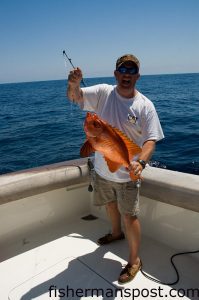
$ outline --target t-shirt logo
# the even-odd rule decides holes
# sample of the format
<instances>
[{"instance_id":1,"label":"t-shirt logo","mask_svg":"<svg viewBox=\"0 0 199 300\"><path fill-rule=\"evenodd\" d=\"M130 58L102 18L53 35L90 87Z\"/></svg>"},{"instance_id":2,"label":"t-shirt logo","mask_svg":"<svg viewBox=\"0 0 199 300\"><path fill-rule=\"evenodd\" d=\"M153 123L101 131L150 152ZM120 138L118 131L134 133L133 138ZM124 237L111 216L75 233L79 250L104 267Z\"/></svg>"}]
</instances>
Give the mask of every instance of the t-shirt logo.
<instances>
[{"instance_id":1,"label":"t-shirt logo","mask_svg":"<svg viewBox=\"0 0 199 300\"><path fill-rule=\"evenodd\" d=\"M138 118L134 115L133 116L130 114L128 114L128 121L132 124L136 124L136 122Z\"/></svg>"}]
</instances>

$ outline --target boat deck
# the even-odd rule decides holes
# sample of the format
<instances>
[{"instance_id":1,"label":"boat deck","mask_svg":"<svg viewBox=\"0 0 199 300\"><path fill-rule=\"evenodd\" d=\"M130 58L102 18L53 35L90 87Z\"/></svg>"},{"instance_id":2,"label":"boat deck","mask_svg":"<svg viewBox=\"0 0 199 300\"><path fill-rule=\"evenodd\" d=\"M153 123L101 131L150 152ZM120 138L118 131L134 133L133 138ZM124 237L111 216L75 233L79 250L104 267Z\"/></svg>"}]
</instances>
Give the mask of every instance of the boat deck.
<instances>
[{"instance_id":1,"label":"boat deck","mask_svg":"<svg viewBox=\"0 0 199 300\"><path fill-rule=\"evenodd\" d=\"M179 283L173 286L169 285L162 285L146 279L140 271L134 280L127 284L121 285L117 284L117 279L122 267L126 262L128 258L128 249L126 240L121 241L108 245L99 247L96 243L97 238L109 231L109 225L105 220L99 219L87 221L79 217L71 222L66 224L59 224L52 226L47 232L41 232L36 235L29 236L17 241L11 240L1 245L0 256L0 292L2 300L59 299L86 299L90 298L97 299L199 299L199 275L198 277L199 264L198 260L193 255L181 256L175 258L175 263L179 271L180 277ZM143 269L148 275L165 282L172 282L176 280L176 274L170 262L170 257L177 251L146 237L143 237L141 247L140 254L143 264Z\"/></svg>"}]
</instances>

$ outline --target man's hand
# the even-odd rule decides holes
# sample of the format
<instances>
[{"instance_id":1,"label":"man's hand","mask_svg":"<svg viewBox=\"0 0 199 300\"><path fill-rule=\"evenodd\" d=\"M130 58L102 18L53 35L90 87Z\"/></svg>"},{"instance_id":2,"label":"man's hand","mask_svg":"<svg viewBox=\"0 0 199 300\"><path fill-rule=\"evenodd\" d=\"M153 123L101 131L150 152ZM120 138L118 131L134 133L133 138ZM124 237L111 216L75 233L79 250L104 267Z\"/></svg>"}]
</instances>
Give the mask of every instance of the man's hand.
<instances>
[{"instance_id":1,"label":"man's hand","mask_svg":"<svg viewBox=\"0 0 199 300\"><path fill-rule=\"evenodd\" d=\"M82 72L80 68L76 67L78 68L73 69L75 70L70 71L68 78L68 85L70 85L70 87L79 87L83 76L82 77Z\"/></svg>"},{"instance_id":2,"label":"man's hand","mask_svg":"<svg viewBox=\"0 0 199 300\"><path fill-rule=\"evenodd\" d=\"M80 83L82 79L82 72L80 68L75 68L74 70L70 71L68 78L67 93L67 98L74 102L79 103L83 102L83 95L82 91L80 87Z\"/></svg>"},{"instance_id":3,"label":"man's hand","mask_svg":"<svg viewBox=\"0 0 199 300\"><path fill-rule=\"evenodd\" d=\"M136 161L132 161L130 164L130 166L128 168L129 171L133 172L135 176L140 176L143 170L143 168L140 163Z\"/></svg>"}]
</instances>

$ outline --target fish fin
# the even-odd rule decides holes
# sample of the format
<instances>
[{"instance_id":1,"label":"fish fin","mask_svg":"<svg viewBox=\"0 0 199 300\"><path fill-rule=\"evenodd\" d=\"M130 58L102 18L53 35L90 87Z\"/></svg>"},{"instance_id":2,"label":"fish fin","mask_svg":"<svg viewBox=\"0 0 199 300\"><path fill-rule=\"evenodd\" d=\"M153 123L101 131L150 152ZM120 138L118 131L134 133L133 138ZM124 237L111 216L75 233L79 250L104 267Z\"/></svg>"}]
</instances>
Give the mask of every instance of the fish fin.
<instances>
[{"instance_id":1,"label":"fish fin","mask_svg":"<svg viewBox=\"0 0 199 300\"><path fill-rule=\"evenodd\" d=\"M96 152L95 151L89 141L87 140L81 148L80 151L80 156L83 157L88 157L92 152Z\"/></svg>"},{"instance_id":2,"label":"fish fin","mask_svg":"<svg viewBox=\"0 0 199 300\"><path fill-rule=\"evenodd\" d=\"M141 152L141 148L132 140L127 136L120 130L118 128L112 127L112 128L116 133L117 134L118 134L125 144L127 148L129 155L129 160L132 160L133 157Z\"/></svg>"},{"instance_id":3,"label":"fish fin","mask_svg":"<svg viewBox=\"0 0 199 300\"><path fill-rule=\"evenodd\" d=\"M109 169L111 173L112 171L112 173L116 171L120 168L121 164L119 163L114 162L109 159L105 157L104 157L107 163Z\"/></svg>"}]
</instances>

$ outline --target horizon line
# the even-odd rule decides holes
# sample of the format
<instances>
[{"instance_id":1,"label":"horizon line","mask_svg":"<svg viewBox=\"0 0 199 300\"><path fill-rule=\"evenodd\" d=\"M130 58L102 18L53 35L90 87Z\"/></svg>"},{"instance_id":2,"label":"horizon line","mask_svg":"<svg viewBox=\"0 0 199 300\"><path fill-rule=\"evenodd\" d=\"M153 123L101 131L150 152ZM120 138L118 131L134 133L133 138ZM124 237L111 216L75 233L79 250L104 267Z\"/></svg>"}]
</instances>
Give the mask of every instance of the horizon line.
<instances>
[{"instance_id":1,"label":"horizon line","mask_svg":"<svg viewBox=\"0 0 199 300\"><path fill-rule=\"evenodd\" d=\"M66 80L67 82L67 78L61 79L50 79L40 80L26 81L10 82L0 82L0 85L7 84L15 84L32 83L42 82L53 81L61 81ZM146 76L163 76L174 75L178 75L195 74L199 74L199 72L187 72L183 73L168 73L152 74L141 74L141 77ZM85 81L87 79L104 78L114 78L114 76L94 76L92 77L84 77Z\"/></svg>"}]
</instances>

